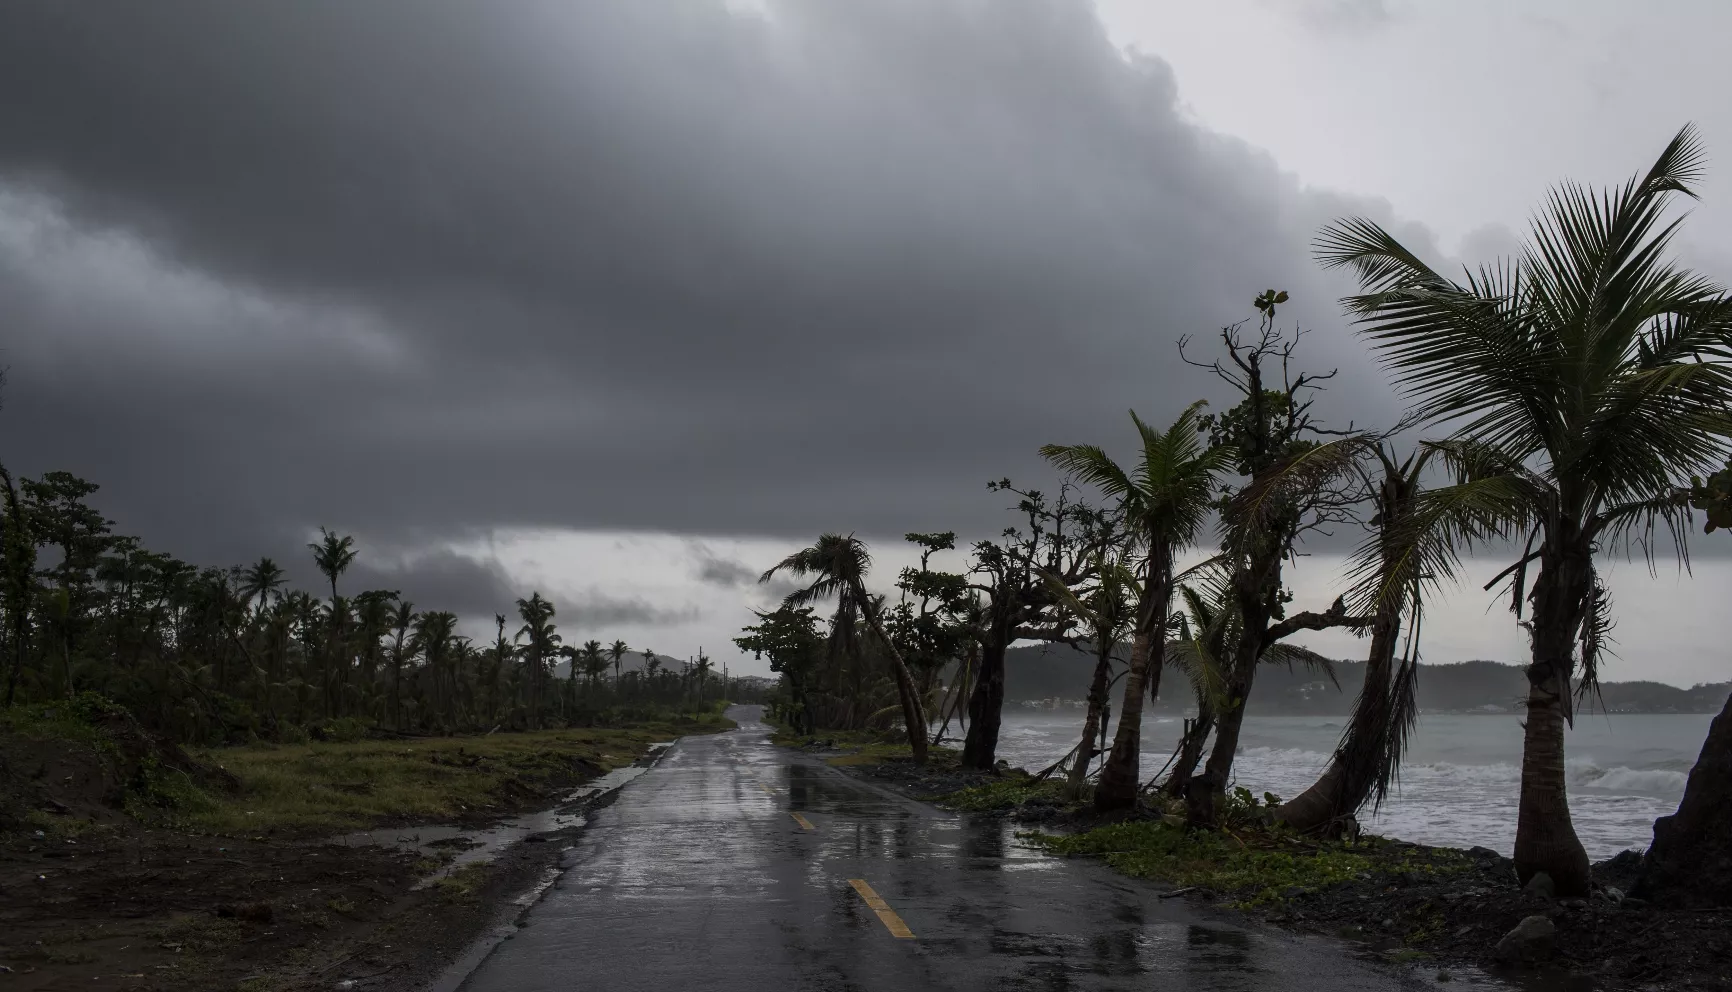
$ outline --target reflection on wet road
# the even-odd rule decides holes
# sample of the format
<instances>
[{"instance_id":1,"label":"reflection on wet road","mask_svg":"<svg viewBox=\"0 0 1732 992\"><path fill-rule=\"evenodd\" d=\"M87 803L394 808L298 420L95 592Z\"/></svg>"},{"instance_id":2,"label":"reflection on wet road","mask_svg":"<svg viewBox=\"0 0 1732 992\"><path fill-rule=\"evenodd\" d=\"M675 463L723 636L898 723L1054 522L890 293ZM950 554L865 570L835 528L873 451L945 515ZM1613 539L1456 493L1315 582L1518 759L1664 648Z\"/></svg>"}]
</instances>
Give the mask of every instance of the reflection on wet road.
<instances>
[{"instance_id":1,"label":"reflection on wet road","mask_svg":"<svg viewBox=\"0 0 1732 992\"><path fill-rule=\"evenodd\" d=\"M1155 897L1155 890L1086 862L1054 860L1021 844L1004 824L968 820L875 790L813 759L771 746L755 708L738 707L736 732L683 740L599 813L567 857L567 870L529 915L524 929L497 947L462 987L470 992L668 989L812 990L1385 989L1431 985L1352 959L1333 943L1241 930Z\"/></svg>"}]
</instances>

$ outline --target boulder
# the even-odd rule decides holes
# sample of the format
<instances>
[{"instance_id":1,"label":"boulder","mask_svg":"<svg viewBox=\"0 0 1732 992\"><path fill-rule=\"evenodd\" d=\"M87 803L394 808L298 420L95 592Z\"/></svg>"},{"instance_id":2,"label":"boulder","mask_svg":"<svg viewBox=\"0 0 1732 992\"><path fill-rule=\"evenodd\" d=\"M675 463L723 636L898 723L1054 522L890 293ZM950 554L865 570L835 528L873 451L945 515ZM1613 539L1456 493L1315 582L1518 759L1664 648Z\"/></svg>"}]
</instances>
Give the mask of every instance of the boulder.
<instances>
[{"instance_id":1,"label":"boulder","mask_svg":"<svg viewBox=\"0 0 1732 992\"><path fill-rule=\"evenodd\" d=\"M1555 896L1556 890L1555 882L1550 875L1544 872L1536 872L1524 887L1525 892L1541 895L1549 899Z\"/></svg>"},{"instance_id":2,"label":"boulder","mask_svg":"<svg viewBox=\"0 0 1732 992\"><path fill-rule=\"evenodd\" d=\"M1495 955L1499 961L1509 964L1528 964L1540 962L1550 958L1554 951L1556 928L1550 919L1542 915L1533 915L1525 918L1501 938L1495 948Z\"/></svg>"}]
</instances>

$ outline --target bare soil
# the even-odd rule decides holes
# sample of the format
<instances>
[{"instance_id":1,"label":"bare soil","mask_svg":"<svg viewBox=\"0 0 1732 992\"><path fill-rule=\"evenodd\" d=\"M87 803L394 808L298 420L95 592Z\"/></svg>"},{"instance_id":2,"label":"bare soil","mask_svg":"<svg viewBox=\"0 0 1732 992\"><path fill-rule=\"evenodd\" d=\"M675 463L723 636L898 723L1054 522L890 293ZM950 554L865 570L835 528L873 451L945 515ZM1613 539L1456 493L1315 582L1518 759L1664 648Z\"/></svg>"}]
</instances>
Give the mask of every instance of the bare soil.
<instances>
[{"instance_id":1,"label":"bare soil","mask_svg":"<svg viewBox=\"0 0 1732 992\"><path fill-rule=\"evenodd\" d=\"M540 835L506 849L499 857L419 890L414 885L440 865L441 855L273 836L270 840L204 835L151 825L137 789L142 768L172 766L220 789L221 775L156 742L120 734L120 752L0 735L0 973L8 990L293 990L341 987L382 992L423 988L500 918L501 906L532 888L559 859L572 830ZM575 760L568 773L493 799L494 809L463 824L479 828L511 815L547 808L595 774L594 767Z\"/></svg>"}]
</instances>

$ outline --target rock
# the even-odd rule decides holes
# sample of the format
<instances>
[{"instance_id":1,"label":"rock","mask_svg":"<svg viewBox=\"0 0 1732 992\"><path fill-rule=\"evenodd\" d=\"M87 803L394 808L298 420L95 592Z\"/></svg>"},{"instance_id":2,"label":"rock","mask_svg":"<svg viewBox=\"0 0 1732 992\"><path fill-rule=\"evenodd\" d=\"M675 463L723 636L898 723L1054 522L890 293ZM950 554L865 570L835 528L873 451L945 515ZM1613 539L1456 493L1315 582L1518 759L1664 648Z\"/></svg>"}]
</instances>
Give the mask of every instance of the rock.
<instances>
[{"instance_id":1,"label":"rock","mask_svg":"<svg viewBox=\"0 0 1732 992\"><path fill-rule=\"evenodd\" d=\"M1580 898L1566 898L1559 901L1559 905L1564 908L1574 910L1585 908L1588 900Z\"/></svg>"},{"instance_id":2,"label":"rock","mask_svg":"<svg viewBox=\"0 0 1732 992\"><path fill-rule=\"evenodd\" d=\"M1619 888L1612 886L1606 886L1602 891L1603 896L1610 902L1615 905L1621 904L1625 898L1624 892Z\"/></svg>"},{"instance_id":3,"label":"rock","mask_svg":"<svg viewBox=\"0 0 1732 992\"><path fill-rule=\"evenodd\" d=\"M1495 955L1499 961L1511 964L1532 963L1547 960L1553 953L1557 927L1546 916L1533 915L1525 918L1514 928L1501 938L1495 948Z\"/></svg>"},{"instance_id":4,"label":"rock","mask_svg":"<svg viewBox=\"0 0 1732 992\"><path fill-rule=\"evenodd\" d=\"M1533 875L1524 887L1524 892L1540 894L1549 899L1555 896L1556 890L1555 882L1550 875L1544 872L1538 872Z\"/></svg>"},{"instance_id":5,"label":"rock","mask_svg":"<svg viewBox=\"0 0 1732 992\"><path fill-rule=\"evenodd\" d=\"M1481 860L1489 860L1496 861L1502 857L1496 851L1480 846L1476 846L1468 849L1467 854L1471 857Z\"/></svg>"}]
</instances>

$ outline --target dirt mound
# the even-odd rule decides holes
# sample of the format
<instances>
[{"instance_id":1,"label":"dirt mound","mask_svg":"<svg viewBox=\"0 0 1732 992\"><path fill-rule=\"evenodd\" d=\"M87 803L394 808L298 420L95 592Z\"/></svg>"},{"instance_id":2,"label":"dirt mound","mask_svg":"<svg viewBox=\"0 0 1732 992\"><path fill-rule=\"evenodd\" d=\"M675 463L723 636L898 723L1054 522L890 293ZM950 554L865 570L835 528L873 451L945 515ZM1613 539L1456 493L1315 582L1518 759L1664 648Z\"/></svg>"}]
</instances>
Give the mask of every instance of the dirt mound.
<instances>
[{"instance_id":1,"label":"dirt mound","mask_svg":"<svg viewBox=\"0 0 1732 992\"><path fill-rule=\"evenodd\" d=\"M239 781L226 771L197 760L173 742L147 731L125 710L99 701L71 709L71 723L53 723L48 717L67 718L68 706L44 710L40 720L25 719L0 726L0 832L27 828L33 811L95 823L112 823L126 818L127 810L139 803L159 807L172 806L194 789L229 792L239 789ZM70 726L72 733L51 733Z\"/></svg>"}]
</instances>

